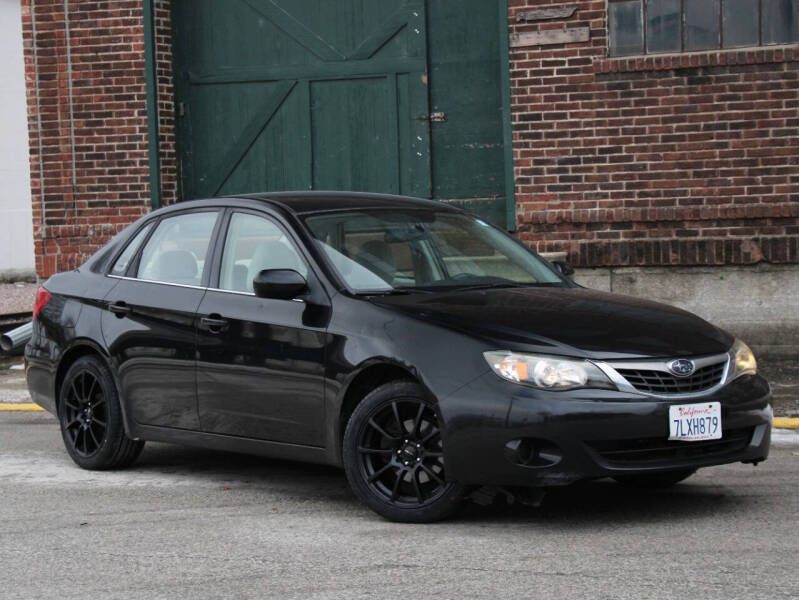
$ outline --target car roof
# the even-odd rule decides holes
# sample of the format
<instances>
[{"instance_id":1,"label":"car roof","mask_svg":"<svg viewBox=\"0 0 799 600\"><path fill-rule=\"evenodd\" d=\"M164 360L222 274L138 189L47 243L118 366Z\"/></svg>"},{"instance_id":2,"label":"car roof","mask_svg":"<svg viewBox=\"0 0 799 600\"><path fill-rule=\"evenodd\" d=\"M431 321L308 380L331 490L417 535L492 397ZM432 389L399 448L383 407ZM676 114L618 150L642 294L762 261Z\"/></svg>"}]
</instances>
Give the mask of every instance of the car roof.
<instances>
[{"instance_id":1,"label":"car roof","mask_svg":"<svg viewBox=\"0 0 799 600\"><path fill-rule=\"evenodd\" d=\"M356 192L324 191L305 191L301 192L282 192L236 195L236 197L260 200L268 203L279 204L297 214L344 210L353 210L369 208L412 208L447 209L447 205L437 201L397 195Z\"/></svg>"},{"instance_id":2,"label":"car roof","mask_svg":"<svg viewBox=\"0 0 799 600\"><path fill-rule=\"evenodd\" d=\"M129 226L125 231L120 233L87 260L84 264L93 270L99 266L121 245L127 244L137 230L140 223L187 210L229 206L240 206L244 203L260 202L279 212L301 215L339 211L394 208L401 209L420 209L459 212L459 209L440 201L398 195L339 191L288 191L248 194L239 194L179 202L165 206L144 215Z\"/></svg>"},{"instance_id":3,"label":"car roof","mask_svg":"<svg viewBox=\"0 0 799 600\"><path fill-rule=\"evenodd\" d=\"M405 196L357 192L323 191L296 191L294 192L278 192L230 195L226 197L232 199L243 199L260 201L289 211L299 215L320 212L380 208L448 210L456 210L443 202ZM225 200L225 198L216 198L198 202L205 204L214 201ZM177 206L189 207L192 203L179 203Z\"/></svg>"}]
</instances>

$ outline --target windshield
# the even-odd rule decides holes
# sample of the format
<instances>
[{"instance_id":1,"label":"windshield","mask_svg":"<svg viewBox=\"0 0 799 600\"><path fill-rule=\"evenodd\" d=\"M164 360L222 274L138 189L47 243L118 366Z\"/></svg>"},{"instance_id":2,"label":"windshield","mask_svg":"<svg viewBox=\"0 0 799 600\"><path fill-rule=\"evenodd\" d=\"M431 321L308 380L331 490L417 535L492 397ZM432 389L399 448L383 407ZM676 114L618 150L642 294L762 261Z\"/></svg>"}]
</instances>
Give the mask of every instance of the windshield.
<instances>
[{"instance_id":1,"label":"windshield","mask_svg":"<svg viewBox=\"0 0 799 600\"><path fill-rule=\"evenodd\" d=\"M332 265L349 287L359 293L431 289L451 287L503 287L564 284L562 279L534 255L505 234L479 219L465 214L427 210L402 211L375 209L315 215L306 218L305 222Z\"/></svg>"}]
</instances>

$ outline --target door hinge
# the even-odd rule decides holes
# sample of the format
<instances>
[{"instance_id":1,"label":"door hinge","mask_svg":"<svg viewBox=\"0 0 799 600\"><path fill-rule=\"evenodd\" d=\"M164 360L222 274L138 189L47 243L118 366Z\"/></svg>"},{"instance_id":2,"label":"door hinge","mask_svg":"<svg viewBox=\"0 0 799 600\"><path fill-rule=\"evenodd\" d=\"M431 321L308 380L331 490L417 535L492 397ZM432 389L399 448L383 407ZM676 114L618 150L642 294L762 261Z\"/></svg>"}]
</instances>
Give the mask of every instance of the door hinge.
<instances>
[{"instance_id":1,"label":"door hinge","mask_svg":"<svg viewBox=\"0 0 799 600\"><path fill-rule=\"evenodd\" d=\"M432 123L437 122L447 122L447 114L444 112L433 112L428 115L419 118L419 120L424 120Z\"/></svg>"},{"instance_id":2,"label":"door hinge","mask_svg":"<svg viewBox=\"0 0 799 600\"><path fill-rule=\"evenodd\" d=\"M183 117L185 116L186 106L184 102L179 102L178 105L178 115L179 117Z\"/></svg>"}]
</instances>

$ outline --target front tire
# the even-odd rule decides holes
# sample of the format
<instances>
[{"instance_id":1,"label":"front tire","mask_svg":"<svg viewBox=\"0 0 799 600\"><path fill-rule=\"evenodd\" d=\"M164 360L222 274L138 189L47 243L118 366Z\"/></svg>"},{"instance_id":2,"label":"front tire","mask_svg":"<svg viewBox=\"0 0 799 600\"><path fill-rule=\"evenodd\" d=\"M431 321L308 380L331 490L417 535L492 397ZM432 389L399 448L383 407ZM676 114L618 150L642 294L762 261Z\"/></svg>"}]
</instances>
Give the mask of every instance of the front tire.
<instances>
[{"instance_id":1,"label":"front tire","mask_svg":"<svg viewBox=\"0 0 799 600\"><path fill-rule=\"evenodd\" d=\"M89 355L80 358L71 365L65 376L59 392L58 414L62 435L67 452L76 464L85 469L96 470L121 469L133 463L143 449L144 442L130 439L125 432L116 386L107 366L97 357Z\"/></svg>"},{"instance_id":2,"label":"front tire","mask_svg":"<svg viewBox=\"0 0 799 600\"><path fill-rule=\"evenodd\" d=\"M421 523L443 520L453 515L461 507L466 489L460 484L446 481L441 432L436 408L418 384L406 380L382 385L368 394L356 408L350 418L345 431L343 449L343 463L348 480L356 495L378 514L392 521Z\"/></svg>"},{"instance_id":3,"label":"front tire","mask_svg":"<svg viewBox=\"0 0 799 600\"><path fill-rule=\"evenodd\" d=\"M613 477L616 481L624 485L641 488L652 488L650 489L670 487L686 479L695 473L697 469L683 469L671 471L655 473L650 473Z\"/></svg>"}]
</instances>

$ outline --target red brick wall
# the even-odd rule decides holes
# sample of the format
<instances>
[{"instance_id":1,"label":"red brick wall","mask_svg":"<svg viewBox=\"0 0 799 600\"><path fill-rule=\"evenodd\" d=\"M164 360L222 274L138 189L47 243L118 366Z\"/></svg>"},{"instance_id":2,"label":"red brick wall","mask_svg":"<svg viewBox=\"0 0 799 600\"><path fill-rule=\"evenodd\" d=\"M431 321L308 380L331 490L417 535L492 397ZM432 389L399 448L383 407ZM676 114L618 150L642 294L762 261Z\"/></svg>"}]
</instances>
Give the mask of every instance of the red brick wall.
<instances>
[{"instance_id":1,"label":"red brick wall","mask_svg":"<svg viewBox=\"0 0 799 600\"><path fill-rule=\"evenodd\" d=\"M542 251L568 251L570 260L578 266L629 265L689 265L799 262L799 48L678 55L643 60L606 58L605 1L581 1L571 19L533 24L516 23L516 13L525 9L563 5L553 1L509 0L511 33L566 27L590 27L589 42L511 49L512 100L518 225L521 239Z\"/></svg>"},{"instance_id":2,"label":"red brick wall","mask_svg":"<svg viewBox=\"0 0 799 600\"><path fill-rule=\"evenodd\" d=\"M143 33L141 0L109 2L105 1L70 0L65 12L63 0L22 0L23 33L27 91L36 268L41 277L76 267L115 233L149 208L148 157ZM70 107L70 68L72 90Z\"/></svg>"},{"instance_id":3,"label":"red brick wall","mask_svg":"<svg viewBox=\"0 0 799 600\"><path fill-rule=\"evenodd\" d=\"M606 58L605 1L581 1L570 20L518 25L514 16L522 9L561 5L551 0L509 0L511 34L546 28L588 26L591 32L589 42L511 50L513 124L518 226L521 238L542 251L566 250L576 266L739 264L758 262L799 262L799 48L694 54L634 60ZM63 0L21 0L28 95L31 168L37 272L42 276L75 267L117 231L150 208L142 2L138 0L105 1L69 0L66 16ZM179 199L179 175L175 149L169 0L155 0L161 192L164 205Z\"/></svg>"}]
</instances>

